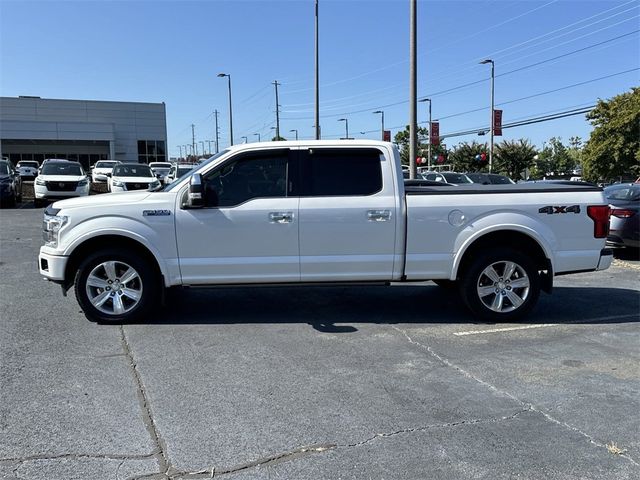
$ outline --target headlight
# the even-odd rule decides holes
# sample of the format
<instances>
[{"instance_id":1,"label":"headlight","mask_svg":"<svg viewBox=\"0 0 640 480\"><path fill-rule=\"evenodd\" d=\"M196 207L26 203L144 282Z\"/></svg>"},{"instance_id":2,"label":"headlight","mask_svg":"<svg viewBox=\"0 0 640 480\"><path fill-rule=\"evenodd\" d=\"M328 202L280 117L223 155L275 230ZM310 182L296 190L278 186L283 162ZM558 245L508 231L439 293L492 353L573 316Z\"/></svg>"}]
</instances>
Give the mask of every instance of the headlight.
<instances>
[{"instance_id":1,"label":"headlight","mask_svg":"<svg viewBox=\"0 0 640 480\"><path fill-rule=\"evenodd\" d=\"M47 183L43 180L37 177L36 176L35 183L37 185L45 186L46 184Z\"/></svg>"},{"instance_id":2,"label":"headlight","mask_svg":"<svg viewBox=\"0 0 640 480\"><path fill-rule=\"evenodd\" d=\"M121 181L117 180L112 180L112 186L121 187L125 187L125 183Z\"/></svg>"},{"instance_id":3,"label":"headlight","mask_svg":"<svg viewBox=\"0 0 640 480\"><path fill-rule=\"evenodd\" d=\"M160 183L157 179L149 184L149 189L152 189L159 188L161 184Z\"/></svg>"},{"instance_id":4,"label":"headlight","mask_svg":"<svg viewBox=\"0 0 640 480\"><path fill-rule=\"evenodd\" d=\"M43 228L43 238L45 242L45 246L56 248L58 244L59 233L61 228L68 222L68 216L49 215L45 213L44 215Z\"/></svg>"},{"instance_id":5,"label":"headlight","mask_svg":"<svg viewBox=\"0 0 640 480\"><path fill-rule=\"evenodd\" d=\"M89 179L79 180L78 185L79 187L83 187L88 185L88 180Z\"/></svg>"}]
</instances>

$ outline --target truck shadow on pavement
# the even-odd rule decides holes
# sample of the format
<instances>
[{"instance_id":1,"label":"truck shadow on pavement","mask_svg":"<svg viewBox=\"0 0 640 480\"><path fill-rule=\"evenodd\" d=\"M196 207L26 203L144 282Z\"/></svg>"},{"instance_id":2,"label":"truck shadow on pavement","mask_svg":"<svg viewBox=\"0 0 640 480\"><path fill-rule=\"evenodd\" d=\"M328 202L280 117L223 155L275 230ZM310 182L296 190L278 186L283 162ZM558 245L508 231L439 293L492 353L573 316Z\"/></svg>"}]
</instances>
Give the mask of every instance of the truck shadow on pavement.
<instances>
[{"instance_id":1,"label":"truck shadow on pavement","mask_svg":"<svg viewBox=\"0 0 640 480\"><path fill-rule=\"evenodd\" d=\"M490 323L475 319L466 310L456 292L429 285L404 285L388 287L263 287L178 289L169 293L167 304L156 316L144 323L161 324L232 324L307 323L320 332L345 333L358 331L354 324L363 323L390 324L453 324L486 325ZM541 294L538 304L522 324L573 323L640 323L640 291L626 289L581 287L555 287L553 295Z\"/></svg>"}]
</instances>

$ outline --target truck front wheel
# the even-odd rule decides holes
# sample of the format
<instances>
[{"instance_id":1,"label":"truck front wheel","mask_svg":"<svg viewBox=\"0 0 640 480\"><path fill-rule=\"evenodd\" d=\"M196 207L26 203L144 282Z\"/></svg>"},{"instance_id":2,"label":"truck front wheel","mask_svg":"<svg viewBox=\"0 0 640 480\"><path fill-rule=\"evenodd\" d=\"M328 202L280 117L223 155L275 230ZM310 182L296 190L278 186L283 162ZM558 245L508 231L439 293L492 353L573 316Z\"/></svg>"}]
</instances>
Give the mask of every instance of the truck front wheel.
<instances>
[{"instance_id":1,"label":"truck front wheel","mask_svg":"<svg viewBox=\"0 0 640 480\"><path fill-rule=\"evenodd\" d=\"M124 323L141 320L154 309L154 300L160 297L160 282L152 267L140 257L115 249L106 249L93 254L83 261L78 269L75 279L75 295L88 320L106 323Z\"/></svg>"},{"instance_id":2,"label":"truck front wheel","mask_svg":"<svg viewBox=\"0 0 640 480\"><path fill-rule=\"evenodd\" d=\"M464 302L474 315L484 319L497 322L514 321L523 317L533 308L539 296L540 288L539 274L534 262L530 258L519 251L507 248L497 248L479 254L469 265L462 274L459 289Z\"/></svg>"}]
</instances>

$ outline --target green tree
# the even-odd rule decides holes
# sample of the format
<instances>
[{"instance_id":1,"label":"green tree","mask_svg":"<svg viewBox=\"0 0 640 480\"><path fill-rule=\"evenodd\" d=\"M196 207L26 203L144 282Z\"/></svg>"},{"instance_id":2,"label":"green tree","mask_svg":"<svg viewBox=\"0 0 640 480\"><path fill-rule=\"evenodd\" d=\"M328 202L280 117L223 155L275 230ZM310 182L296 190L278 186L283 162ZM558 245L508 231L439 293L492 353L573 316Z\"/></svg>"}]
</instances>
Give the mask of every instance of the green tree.
<instances>
[{"instance_id":1,"label":"green tree","mask_svg":"<svg viewBox=\"0 0 640 480\"><path fill-rule=\"evenodd\" d=\"M488 149L487 144L478 142L474 140L471 143L467 142L462 142L452 148L448 155L448 159L447 163L452 164L454 170L461 172L473 172L488 171ZM481 163L476 160L476 156L483 153L486 154L487 161Z\"/></svg>"},{"instance_id":2,"label":"green tree","mask_svg":"<svg viewBox=\"0 0 640 480\"><path fill-rule=\"evenodd\" d=\"M573 162L573 168L580 167L582 166L582 159L583 143L581 138L577 136L573 136L575 137L570 137L569 141L568 154Z\"/></svg>"},{"instance_id":3,"label":"green tree","mask_svg":"<svg viewBox=\"0 0 640 480\"><path fill-rule=\"evenodd\" d=\"M543 149L538 156L538 171L543 175L552 175L557 176L570 174L575 166L574 160L570 154L567 148L559 137L552 137L548 142L543 145Z\"/></svg>"},{"instance_id":4,"label":"green tree","mask_svg":"<svg viewBox=\"0 0 640 480\"><path fill-rule=\"evenodd\" d=\"M522 173L532 167L535 161L534 158L537 152L534 146L526 139L509 141L506 140L496 145L494 154L493 171L504 173L514 180L519 180L523 178Z\"/></svg>"},{"instance_id":5,"label":"green tree","mask_svg":"<svg viewBox=\"0 0 640 480\"><path fill-rule=\"evenodd\" d=\"M394 137L394 141L399 147L401 155L401 163L404 165L409 165L409 142L410 138L409 127L408 124L404 130L398 132ZM428 143L428 129L425 127L418 127L417 135L418 139L417 151L424 150L425 153L428 148L427 141Z\"/></svg>"},{"instance_id":6,"label":"green tree","mask_svg":"<svg viewBox=\"0 0 640 480\"><path fill-rule=\"evenodd\" d=\"M614 97L607 101L600 100L597 105L587 116L594 128L583 150L583 176L590 180L609 179L626 176L636 176L640 174L640 88L634 87L631 91Z\"/></svg>"}]
</instances>

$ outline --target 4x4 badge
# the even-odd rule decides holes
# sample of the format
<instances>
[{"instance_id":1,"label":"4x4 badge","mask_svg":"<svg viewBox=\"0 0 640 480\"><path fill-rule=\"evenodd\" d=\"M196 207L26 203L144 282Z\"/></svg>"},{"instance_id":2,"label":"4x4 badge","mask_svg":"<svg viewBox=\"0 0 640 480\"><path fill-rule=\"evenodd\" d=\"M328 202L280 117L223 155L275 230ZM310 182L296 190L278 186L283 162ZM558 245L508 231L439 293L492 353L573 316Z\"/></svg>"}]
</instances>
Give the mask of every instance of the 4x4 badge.
<instances>
[{"instance_id":1,"label":"4x4 badge","mask_svg":"<svg viewBox=\"0 0 640 480\"><path fill-rule=\"evenodd\" d=\"M554 214L561 214L570 213L579 214L581 210L579 205L573 205L571 206L549 206L541 207L538 211L539 213Z\"/></svg>"},{"instance_id":2,"label":"4x4 badge","mask_svg":"<svg viewBox=\"0 0 640 480\"><path fill-rule=\"evenodd\" d=\"M143 212L143 216L166 216L171 215L171 211L169 210L144 210Z\"/></svg>"}]
</instances>

